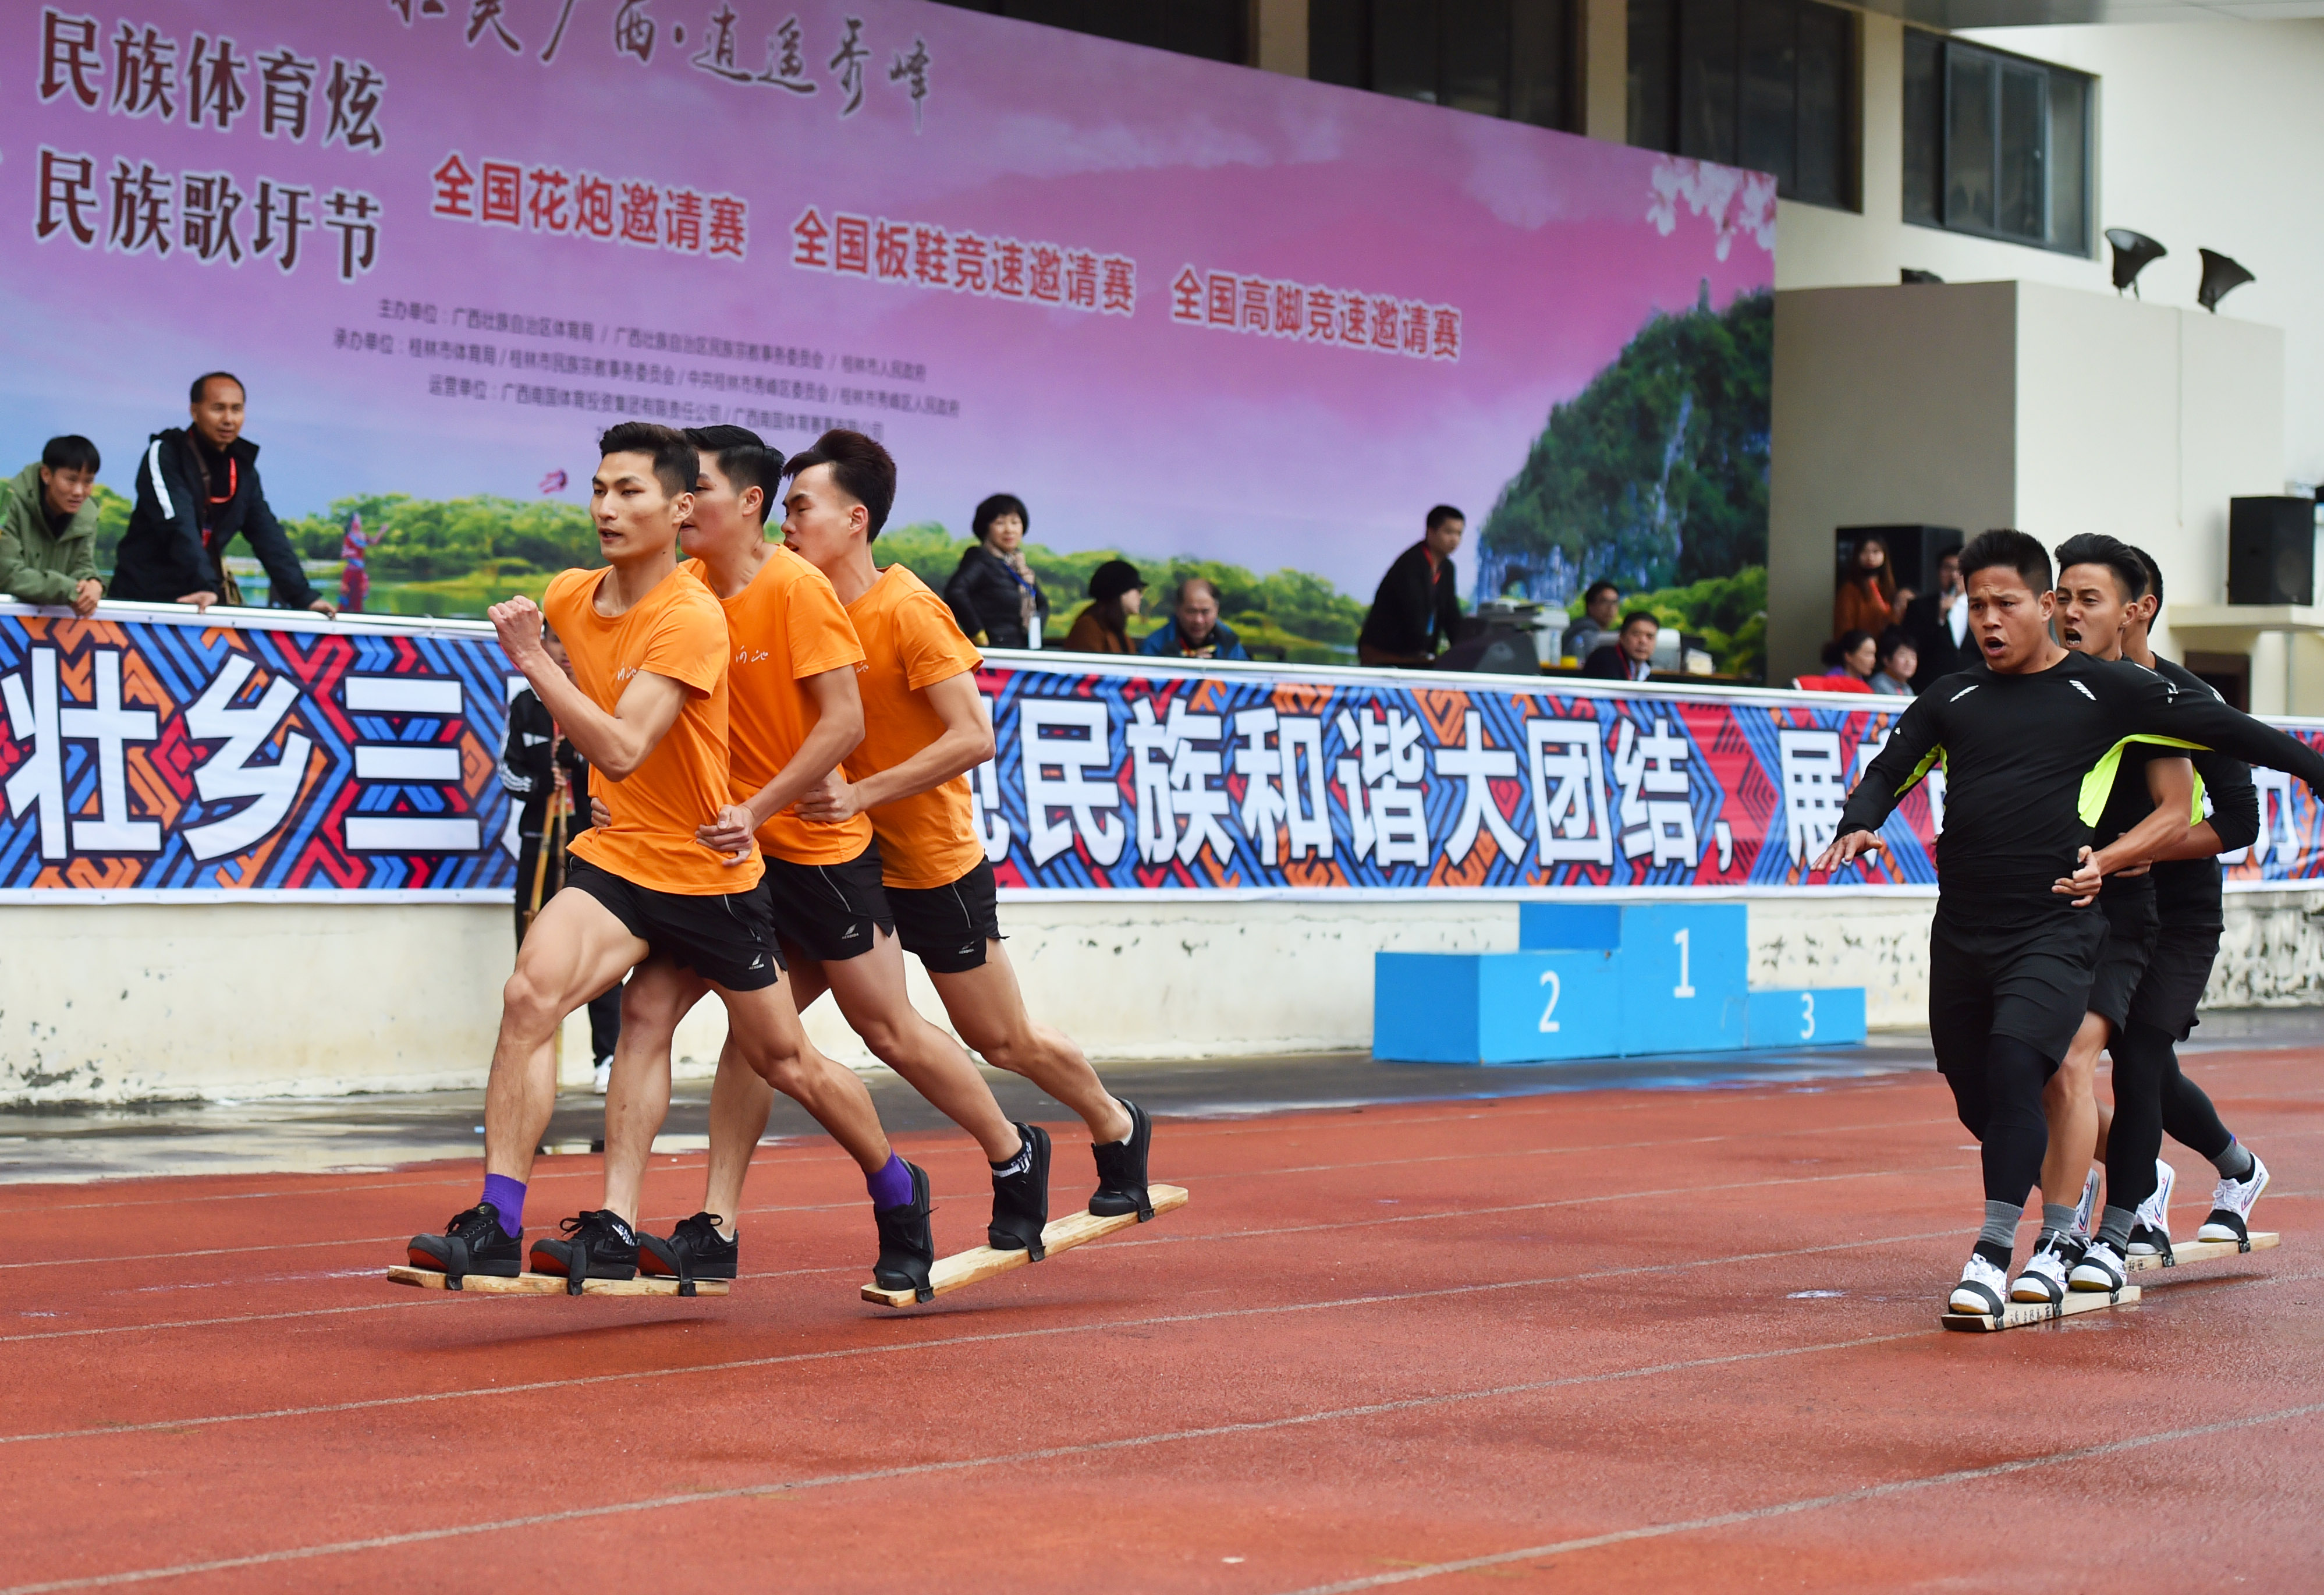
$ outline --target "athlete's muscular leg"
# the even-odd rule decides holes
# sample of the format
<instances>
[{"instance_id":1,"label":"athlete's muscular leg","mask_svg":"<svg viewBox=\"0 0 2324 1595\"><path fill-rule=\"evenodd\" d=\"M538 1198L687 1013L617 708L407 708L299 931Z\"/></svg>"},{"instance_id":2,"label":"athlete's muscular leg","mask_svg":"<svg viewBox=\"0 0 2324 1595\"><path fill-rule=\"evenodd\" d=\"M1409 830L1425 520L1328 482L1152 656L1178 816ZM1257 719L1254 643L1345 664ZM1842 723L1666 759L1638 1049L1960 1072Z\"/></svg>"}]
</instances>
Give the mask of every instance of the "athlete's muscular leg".
<instances>
[{"instance_id":1,"label":"athlete's muscular leg","mask_svg":"<svg viewBox=\"0 0 2324 1595\"><path fill-rule=\"evenodd\" d=\"M647 945L632 935L608 908L585 892L567 888L556 895L534 920L503 992L503 1013L486 1091L485 1171L520 1181L529 1180L531 1165L553 1111L556 1093L555 1042L561 1021L647 954Z\"/></svg>"},{"instance_id":2,"label":"athlete's muscular leg","mask_svg":"<svg viewBox=\"0 0 2324 1595\"><path fill-rule=\"evenodd\" d=\"M718 1215L730 1229L738 1221L749 1166L756 1147L764 1135L776 1091L752 1069L733 1039L731 1035L722 1050L711 1095L705 1210ZM786 980L792 991L795 1011L804 1013L826 990L818 962L794 957Z\"/></svg>"},{"instance_id":3,"label":"athlete's muscular leg","mask_svg":"<svg viewBox=\"0 0 2324 1595\"><path fill-rule=\"evenodd\" d=\"M605 1099L604 1206L634 1226L639 1222L642 1177L650 1155L651 1142L666 1118L670 1094L673 1037L677 1025L710 988L698 975L658 955L639 968L622 992L622 1021Z\"/></svg>"},{"instance_id":4,"label":"athlete's muscular leg","mask_svg":"<svg viewBox=\"0 0 2324 1595\"><path fill-rule=\"evenodd\" d=\"M989 941L985 963L971 971L929 975L962 1039L992 1065L1024 1077L1084 1119L1095 1143L1120 1141L1129 1136L1133 1125L1129 1114L1106 1090L1078 1046L1063 1034L1031 1019L1001 940Z\"/></svg>"},{"instance_id":5,"label":"athlete's muscular leg","mask_svg":"<svg viewBox=\"0 0 2324 1595\"><path fill-rule=\"evenodd\" d=\"M2050 1138L2040 1179L2046 1202L2068 1205L2078 1204L2089 1169L2096 1157L2098 1116L2093 1088L2097 1058L2111 1039L2111 1025L2098 1014L2087 1012L2062 1063L2043 1090L2043 1107Z\"/></svg>"},{"instance_id":6,"label":"athlete's muscular leg","mask_svg":"<svg viewBox=\"0 0 2324 1595\"><path fill-rule=\"evenodd\" d=\"M798 1102L871 1175L884 1167L890 1155L890 1144L865 1085L858 1076L816 1049L805 1035L787 978L752 992L716 987L729 1011L729 1045L762 1080Z\"/></svg>"},{"instance_id":7,"label":"athlete's muscular leg","mask_svg":"<svg viewBox=\"0 0 2324 1595\"><path fill-rule=\"evenodd\" d=\"M875 928L873 947L844 961L824 961L819 968L849 1025L871 1050L934 1106L976 1139L989 1162L1001 1165L1015 1157L1022 1143L1014 1125L1001 1110L988 1085L963 1048L914 1010L907 990L901 946L894 933Z\"/></svg>"}]
</instances>

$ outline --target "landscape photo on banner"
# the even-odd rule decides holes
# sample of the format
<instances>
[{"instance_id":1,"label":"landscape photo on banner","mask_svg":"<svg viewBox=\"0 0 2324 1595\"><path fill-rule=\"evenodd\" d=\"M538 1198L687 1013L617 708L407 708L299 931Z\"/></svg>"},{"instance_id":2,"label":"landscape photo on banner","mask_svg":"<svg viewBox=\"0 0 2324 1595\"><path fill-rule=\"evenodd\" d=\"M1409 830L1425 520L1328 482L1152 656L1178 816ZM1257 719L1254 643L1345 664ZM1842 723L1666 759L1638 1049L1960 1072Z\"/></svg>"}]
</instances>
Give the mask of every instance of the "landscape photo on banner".
<instances>
[{"instance_id":1,"label":"landscape photo on banner","mask_svg":"<svg viewBox=\"0 0 2324 1595\"><path fill-rule=\"evenodd\" d=\"M1263 654L1309 663L1347 659L1376 581L1439 501L1469 512L1463 586L1562 603L1602 573L1706 636L1721 666L1750 673L1763 627L1775 191L1766 176L911 0L126 0L107 8L21 5L0 18L0 189L17 220L0 235L0 423L23 459L53 433L85 433L103 449L108 550L151 434L185 422L187 382L212 367L243 377L268 495L327 595L359 558L374 610L461 615L597 556L585 508L597 430L621 417L749 425L790 452L834 423L868 429L896 452L902 481L887 547L941 588L985 494L1018 493L1061 631L1102 557L1127 555L1153 582L1148 622L1174 575L1217 576L1228 617Z\"/></svg>"},{"instance_id":2,"label":"landscape photo on banner","mask_svg":"<svg viewBox=\"0 0 2324 1595\"><path fill-rule=\"evenodd\" d=\"M1378 673L1015 657L978 673L995 724L995 756L966 777L976 828L1002 890L1042 892L1667 891L1853 888L1932 890L1945 788L1941 768L1906 796L1884 828L1887 853L1830 881L1807 868L1830 840L1849 789L1884 743L1900 705L1800 694L1617 687ZM516 887L516 839L497 767L515 680L495 640L475 624L297 620L277 626L219 623L150 605L143 619L81 621L14 604L1 610L0 892L18 900L97 890L143 898L357 891L506 901ZM2263 812L2259 840L2227 860L2232 881L2324 879L2324 814L2308 790L2276 772L2255 771Z\"/></svg>"}]
</instances>

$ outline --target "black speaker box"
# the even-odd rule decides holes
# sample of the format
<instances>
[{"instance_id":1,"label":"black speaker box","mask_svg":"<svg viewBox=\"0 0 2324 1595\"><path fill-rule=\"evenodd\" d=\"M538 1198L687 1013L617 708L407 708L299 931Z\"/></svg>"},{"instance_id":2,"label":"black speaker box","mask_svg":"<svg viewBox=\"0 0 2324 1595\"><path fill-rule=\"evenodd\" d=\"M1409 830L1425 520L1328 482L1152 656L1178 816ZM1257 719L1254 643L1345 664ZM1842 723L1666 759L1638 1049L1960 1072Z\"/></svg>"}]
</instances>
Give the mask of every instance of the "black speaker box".
<instances>
[{"instance_id":1,"label":"black speaker box","mask_svg":"<svg viewBox=\"0 0 2324 1595\"><path fill-rule=\"evenodd\" d=\"M2308 606L2313 603L2316 499L2303 496L2264 496L2230 499L2228 600L2231 604Z\"/></svg>"},{"instance_id":2,"label":"black speaker box","mask_svg":"<svg viewBox=\"0 0 2324 1595\"><path fill-rule=\"evenodd\" d=\"M1944 553L1960 549L1965 539L1960 529L1921 525L1847 526L1837 530L1835 551L1837 565L1836 580L1844 580L1853 567L1856 546L1865 537L1879 537L1886 546L1895 582L1922 595L1935 590L1938 565Z\"/></svg>"}]
</instances>

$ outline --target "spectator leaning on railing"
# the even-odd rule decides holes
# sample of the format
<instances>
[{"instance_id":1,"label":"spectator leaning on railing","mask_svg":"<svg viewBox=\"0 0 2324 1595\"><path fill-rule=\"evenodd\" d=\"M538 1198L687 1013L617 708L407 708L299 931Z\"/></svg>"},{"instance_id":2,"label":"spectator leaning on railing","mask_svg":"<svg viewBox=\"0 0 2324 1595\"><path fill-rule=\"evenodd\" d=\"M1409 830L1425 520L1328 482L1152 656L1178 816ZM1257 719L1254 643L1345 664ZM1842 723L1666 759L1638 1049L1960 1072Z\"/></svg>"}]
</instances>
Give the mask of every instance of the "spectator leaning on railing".
<instances>
[{"instance_id":1,"label":"spectator leaning on railing","mask_svg":"<svg viewBox=\"0 0 2324 1595\"><path fill-rule=\"evenodd\" d=\"M314 591L263 494L255 464L258 447L241 436L246 399L242 383L230 373L213 371L195 380L190 391L191 426L154 433L138 469L135 503L119 549L111 595L116 599L190 604L202 610L217 602L240 603L239 592L225 567L226 548L239 534L270 575L275 605L337 615L337 606Z\"/></svg>"},{"instance_id":2,"label":"spectator leaning on railing","mask_svg":"<svg viewBox=\"0 0 2324 1595\"><path fill-rule=\"evenodd\" d=\"M27 604L69 606L84 619L94 612L106 590L94 565L97 510L91 498L101 457L91 440L75 434L50 438L38 463L27 466L6 486L5 501L0 501L0 591Z\"/></svg>"}]
</instances>

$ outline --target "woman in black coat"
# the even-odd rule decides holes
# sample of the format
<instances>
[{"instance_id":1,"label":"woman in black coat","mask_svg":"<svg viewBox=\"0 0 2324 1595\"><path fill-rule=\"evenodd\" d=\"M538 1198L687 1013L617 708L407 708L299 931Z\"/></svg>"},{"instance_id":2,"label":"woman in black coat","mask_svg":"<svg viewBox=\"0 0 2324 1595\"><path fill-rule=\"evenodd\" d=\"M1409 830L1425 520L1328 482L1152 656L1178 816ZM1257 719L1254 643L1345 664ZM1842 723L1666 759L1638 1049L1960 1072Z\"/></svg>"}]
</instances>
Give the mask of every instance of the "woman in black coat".
<instances>
[{"instance_id":1,"label":"woman in black coat","mask_svg":"<svg viewBox=\"0 0 2324 1595\"><path fill-rule=\"evenodd\" d=\"M1030 517L1022 502L1013 495L1000 493L979 503L972 524L977 541L966 550L943 594L963 632L982 646L1006 649L1038 648L1040 629L1051 606L1021 552Z\"/></svg>"}]
</instances>

